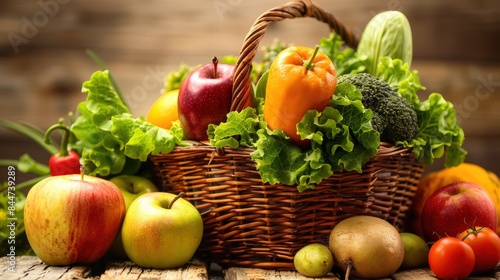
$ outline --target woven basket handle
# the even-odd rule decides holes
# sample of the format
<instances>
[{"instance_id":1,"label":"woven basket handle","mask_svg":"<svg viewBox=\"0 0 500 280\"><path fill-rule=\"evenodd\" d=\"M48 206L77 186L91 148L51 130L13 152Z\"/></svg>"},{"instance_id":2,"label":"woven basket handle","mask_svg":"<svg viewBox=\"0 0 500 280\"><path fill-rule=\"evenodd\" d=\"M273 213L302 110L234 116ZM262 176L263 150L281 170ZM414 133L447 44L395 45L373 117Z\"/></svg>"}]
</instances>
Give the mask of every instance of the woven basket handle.
<instances>
[{"instance_id":1,"label":"woven basket handle","mask_svg":"<svg viewBox=\"0 0 500 280\"><path fill-rule=\"evenodd\" d=\"M330 28L343 38L346 44L352 47L356 48L358 43L357 37L340 22L329 12L318 6L311 0L296 0L274 8L260 15L256 20L247 34L239 55L236 67L233 84L233 98L231 107L231 111L240 111L249 106L253 106L253 99L250 76L252 65L252 61L257 51L260 42L271 23L289 19L305 17L311 17L328 24Z\"/></svg>"}]
</instances>

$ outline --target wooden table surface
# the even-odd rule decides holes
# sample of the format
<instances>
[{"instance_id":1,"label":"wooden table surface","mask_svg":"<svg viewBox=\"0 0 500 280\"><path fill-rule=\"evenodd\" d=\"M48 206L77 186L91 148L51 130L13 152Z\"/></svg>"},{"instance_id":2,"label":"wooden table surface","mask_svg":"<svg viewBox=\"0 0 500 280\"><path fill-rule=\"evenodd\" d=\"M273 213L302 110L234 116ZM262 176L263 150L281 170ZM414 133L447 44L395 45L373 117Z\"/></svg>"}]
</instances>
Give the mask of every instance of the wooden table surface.
<instances>
[{"instance_id":1,"label":"wooden table surface","mask_svg":"<svg viewBox=\"0 0 500 280\"><path fill-rule=\"evenodd\" d=\"M87 266L49 266L43 263L39 258L31 256L21 256L16 258L15 272L9 271L8 257L4 257L0 258L0 279L6 280L21 279L107 279L150 279L209 280L209 279L216 280L276 280L280 279L293 280L317 279L324 280L338 280L343 279L343 275L336 273L331 273L325 277L321 278L311 278L305 277L294 271L280 271L232 267L224 269L207 266L204 262L195 261L191 262L180 268L167 270L147 269L142 268L135 265L130 261L122 262L110 262L103 264ZM429 268L421 268L410 270L400 271L383 280L414 280L438 279L432 273ZM500 266L495 270L485 275L477 276L472 276L468 279L475 280L500 279Z\"/></svg>"}]
</instances>

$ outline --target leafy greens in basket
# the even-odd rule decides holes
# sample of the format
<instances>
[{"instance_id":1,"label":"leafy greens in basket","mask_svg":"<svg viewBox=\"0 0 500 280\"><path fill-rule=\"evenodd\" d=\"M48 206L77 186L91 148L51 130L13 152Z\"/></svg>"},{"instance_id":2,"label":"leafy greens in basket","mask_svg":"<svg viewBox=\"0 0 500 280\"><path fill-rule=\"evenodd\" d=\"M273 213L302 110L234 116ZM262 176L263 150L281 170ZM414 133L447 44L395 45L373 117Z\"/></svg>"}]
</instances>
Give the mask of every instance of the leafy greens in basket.
<instances>
[{"instance_id":1,"label":"leafy greens in basket","mask_svg":"<svg viewBox=\"0 0 500 280\"><path fill-rule=\"evenodd\" d=\"M139 161L144 162L150 154L168 153L173 150L176 145L182 145L183 132L179 125L175 126L169 131L147 122L142 118L137 118L132 115L111 84L108 71L96 71L89 80L83 83L82 91L87 94L86 100L78 105L78 117L71 127L71 131L77 140L71 147L79 150L87 174L93 175L106 176L123 172L127 162Z\"/></svg>"},{"instance_id":2,"label":"leafy greens in basket","mask_svg":"<svg viewBox=\"0 0 500 280\"><path fill-rule=\"evenodd\" d=\"M207 132L212 145L219 147L251 147L256 150L250 155L255 160L263 181L273 184L280 183L298 186L299 192L311 188L336 172L343 170L360 172L364 164L377 153L380 142L380 134L372 126L373 112L362 105L361 94L353 85L339 85L328 106L323 112L309 111L297 125L301 136L311 140L311 148L303 150L294 145L282 131L273 131L268 128L262 117L265 92L266 71L270 63L255 63L254 80L257 100L256 107L229 113L227 121L218 125L211 125ZM134 117L113 88L108 71L98 71L92 75L91 79L83 84L83 90L87 95L87 100L78 105L79 118L70 126L76 140L71 147L79 151L89 174L104 176L123 173L130 163L146 161L148 154L169 153L177 145L189 145L182 140L183 132L178 122L168 131L150 124L143 119ZM421 101L416 93L425 88L420 83L417 71L411 70L408 64L398 59L383 56L378 60L376 76L386 82L400 95L410 102L418 117L419 131L412 139L393 143L405 147L411 147L417 159L430 166L437 158L445 157L444 166L454 166L464 161L466 152L462 147L465 134L456 120L454 106L437 93L430 94L427 100ZM320 48L334 62L338 75L352 73L368 73L367 57L346 46L338 35L332 33L330 37L321 39ZM168 75L165 86L176 87L181 83L187 72L188 66L182 66L177 76Z\"/></svg>"},{"instance_id":3,"label":"leafy greens in basket","mask_svg":"<svg viewBox=\"0 0 500 280\"><path fill-rule=\"evenodd\" d=\"M246 109L240 112L229 112L227 121L218 125L211 125L208 130L209 137L211 144L217 147L229 146L233 147L246 146L256 148L251 156L255 160L263 181L273 184L278 183L297 185L300 192L313 187L339 170L361 172L362 166L377 153L380 142L380 134L372 127L371 120L374 112L365 108L361 102L362 94L353 86L349 84L338 85L329 106L323 112L309 111L297 125L298 133L303 137L311 140L311 148L304 150L297 148L281 130L271 131L263 120L261 107ZM419 129L417 134L412 139L393 143L405 147L411 147L417 159L427 165L432 164L436 158L445 157L444 166L456 166L465 160L466 152L462 147L464 133L456 119L454 107L438 93L431 93L427 100L421 101L416 92L426 88L421 85L417 71L412 71L407 63L386 56L379 59L376 73L378 78L388 83L395 91L409 102L417 114ZM341 74L367 72L366 57L357 54L355 50L344 46L342 39L333 33L329 38L323 38L320 43L321 50L330 57ZM261 92L256 92L255 96L266 96ZM255 87L262 92L266 87Z\"/></svg>"}]
</instances>

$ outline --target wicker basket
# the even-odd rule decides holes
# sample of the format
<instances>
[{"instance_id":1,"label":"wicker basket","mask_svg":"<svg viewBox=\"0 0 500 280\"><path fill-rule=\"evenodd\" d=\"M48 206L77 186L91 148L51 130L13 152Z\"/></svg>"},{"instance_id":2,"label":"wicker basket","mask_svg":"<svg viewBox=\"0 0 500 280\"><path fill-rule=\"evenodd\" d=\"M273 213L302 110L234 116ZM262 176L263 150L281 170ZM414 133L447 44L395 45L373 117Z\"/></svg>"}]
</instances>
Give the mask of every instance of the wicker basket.
<instances>
[{"instance_id":1,"label":"wicker basket","mask_svg":"<svg viewBox=\"0 0 500 280\"><path fill-rule=\"evenodd\" d=\"M197 253L198 258L224 265L274 269L293 269L293 256L301 247L314 242L326 243L333 227L340 221L351 216L364 214L378 216L388 221L399 229L403 230L403 220L415 194L417 185L423 173L424 166L415 159L410 150L382 142L379 151L363 168L362 174L354 171L336 173L315 188L299 193L296 186L264 184L250 155L253 150L248 148L233 148L218 149L205 142L194 142L192 147L176 147L172 153L150 157L154 174L164 191L177 193L183 191L188 199L204 214L204 236ZM250 77L251 64L259 43L269 25L274 22L289 18L312 17L326 23L352 46L357 46L356 38L328 12L307 0L299 0L268 10L256 20L246 38L240 53L234 80L232 110L240 110L252 103Z\"/></svg>"}]
</instances>

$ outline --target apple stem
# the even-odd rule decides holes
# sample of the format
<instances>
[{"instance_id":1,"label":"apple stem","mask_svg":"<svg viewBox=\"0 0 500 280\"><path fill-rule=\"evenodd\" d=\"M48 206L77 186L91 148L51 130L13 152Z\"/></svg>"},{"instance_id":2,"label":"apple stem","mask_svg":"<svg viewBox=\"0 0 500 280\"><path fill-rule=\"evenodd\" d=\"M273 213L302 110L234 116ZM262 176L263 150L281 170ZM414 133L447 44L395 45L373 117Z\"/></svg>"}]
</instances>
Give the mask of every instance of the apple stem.
<instances>
[{"instance_id":1,"label":"apple stem","mask_svg":"<svg viewBox=\"0 0 500 280\"><path fill-rule=\"evenodd\" d=\"M81 181L84 181L84 169L85 171L84 165L80 165L80 169Z\"/></svg>"},{"instance_id":2,"label":"apple stem","mask_svg":"<svg viewBox=\"0 0 500 280\"><path fill-rule=\"evenodd\" d=\"M184 192L180 192L177 196L175 196L173 200L171 202L168 208L169 209L171 209L174 203L180 198L181 198L185 196L185 193Z\"/></svg>"},{"instance_id":3,"label":"apple stem","mask_svg":"<svg viewBox=\"0 0 500 280\"><path fill-rule=\"evenodd\" d=\"M318 46L320 45L316 45L316 46L312 55L304 64L304 67L308 70L312 70L314 66L313 61L315 57L316 57L320 47Z\"/></svg>"},{"instance_id":4,"label":"apple stem","mask_svg":"<svg viewBox=\"0 0 500 280\"><path fill-rule=\"evenodd\" d=\"M214 56L212 59L212 62L214 66L214 78L217 78L217 73L218 75L217 70L218 61L217 57Z\"/></svg>"}]
</instances>

